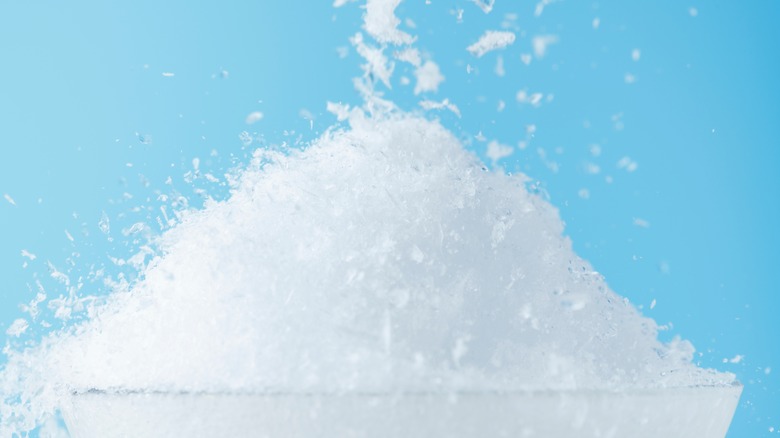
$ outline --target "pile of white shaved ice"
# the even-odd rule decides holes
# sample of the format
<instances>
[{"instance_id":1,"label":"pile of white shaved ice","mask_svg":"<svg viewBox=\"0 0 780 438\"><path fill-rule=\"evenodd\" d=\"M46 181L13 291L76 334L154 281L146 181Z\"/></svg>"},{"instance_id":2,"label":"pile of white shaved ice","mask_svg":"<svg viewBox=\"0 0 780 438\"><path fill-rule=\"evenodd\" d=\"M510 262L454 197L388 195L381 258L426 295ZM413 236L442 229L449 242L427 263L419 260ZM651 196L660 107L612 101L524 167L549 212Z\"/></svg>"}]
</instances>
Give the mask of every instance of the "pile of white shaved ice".
<instances>
[{"instance_id":1,"label":"pile of white shaved ice","mask_svg":"<svg viewBox=\"0 0 780 438\"><path fill-rule=\"evenodd\" d=\"M159 253L132 289L116 292L86 323L64 333L52 334L34 349L10 354L9 363L0 375L3 395L1 433L32 429L70 393L91 390L257 392L364 392L620 389L732 384L734 375L699 368L692 363L693 349L688 341L658 342L657 325L608 288L603 277L573 252L556 209L541 197L526 190L526 177L490 171L438 122L399 112L372 117L353 109L348 128L333 128L304 150L286 151L258 150L227 199L194 212L159 238Z\"/></svg>"}]
</instances>

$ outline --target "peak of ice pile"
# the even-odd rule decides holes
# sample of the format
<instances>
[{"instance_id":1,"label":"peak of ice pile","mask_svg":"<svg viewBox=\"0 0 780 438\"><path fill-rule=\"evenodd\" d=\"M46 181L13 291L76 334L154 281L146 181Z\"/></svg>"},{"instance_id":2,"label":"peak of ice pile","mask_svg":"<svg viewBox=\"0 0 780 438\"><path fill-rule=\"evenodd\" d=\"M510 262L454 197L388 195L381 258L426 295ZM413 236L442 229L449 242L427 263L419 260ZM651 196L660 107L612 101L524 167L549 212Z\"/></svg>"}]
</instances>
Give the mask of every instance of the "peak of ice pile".
<instances>
[{"instance_id":1,"label":"peak of ice pile","mask_svg":"<svg viewBox=\"0 0 780 438\"><path fill-rule=\"evenodd\" d=\"M258 149L227 201L212 203L160 237L160 256L149 264L142 279L131 290L119 291L84 324L66 334L51 335L36 349L14 354L0 378L4 395L1 428L31 426L43 413L54 411L60 394L88 389L264 392L430 391L652 387L729 384L734 376L701 369L691 363L693 348L686 342L659 343L656 324L608 288L603 278L573 252L555 208L525 188L524 177L490 172L438 122L400 113L374 117L352 110L349 128L330 130L307 149L278 152Z\"/></svg>"}]
</instances>

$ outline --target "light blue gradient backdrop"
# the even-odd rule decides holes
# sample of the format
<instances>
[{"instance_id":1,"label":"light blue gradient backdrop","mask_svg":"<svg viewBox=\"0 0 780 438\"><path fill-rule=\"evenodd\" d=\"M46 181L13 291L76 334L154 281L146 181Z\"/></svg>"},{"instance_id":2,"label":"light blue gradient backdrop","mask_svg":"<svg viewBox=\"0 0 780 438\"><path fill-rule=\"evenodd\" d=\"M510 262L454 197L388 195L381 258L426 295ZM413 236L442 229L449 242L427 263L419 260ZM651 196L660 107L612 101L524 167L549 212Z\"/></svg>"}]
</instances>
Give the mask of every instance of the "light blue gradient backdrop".
<instances>
[{"instance_id":1,"label":"light blue gradient backdrop","mask_svg":"<svg viewBox=\"0 0 780 438\"><path fill-rule=\"evenodd\" d=\"M610 285L662 324L674 323L664 338L679 335L695 343L701 364L735 372L746 388L729 437L756 437L780 429L780 317L775 265L780 239L777 229L780 194L779 28L780 2L768 0L681 3L677 1L632 2L605 0L597 3L568 1L550 4L540 18L533 18L534 2L498 0L494 12L486 16L472 2L407 0L396 12L415 21L418 44L438 63L447 79L431 99L449 98L460 107L463 118L441 113L442 120L483 157L486 144L473 139L476 133L512 145L525 138L525 125L534 123L538 129L528 148L499 163L509 171L522 171L538 181L561 212L577 251L605 275ZM360 60L352 49L344 60L337 52L359 28L361 11L355 3L334 10L328 2L229 4L178 1L96 2L70 3L31 0L0 2L0 193L12 196L15 206L0 198L0 329L23 315L17 305L33 298L34 281L39 278L52 298L65 291L48 277L47 260L75 280L95 266L110 265L107 255L124 256L137 245L120 230L139 219L153 224L159 214L157 193L174 189L197 198L182 177L198 156L204 170L225 171L248 154L237 136L244 130L265 136L269 142L313 138L335 121L324 109L327 100L360 103L350 79L360 74ZM518 40L507 49L475 59L463 49L487 29L499 29L508 11L517 13ZM556 34L561 40L527 67L520 60L520 53L530 53L532 35ZM421 99L397 81L409 70L398 64L390 97L407 110ZM513 98L519 89L555 94L554 101L536 108L520 105ZM103 211L112 219L112 243L99 231L98 222ZM626 155L639 164L635 173L618 169L615 163ZM250 127L243 121L251 111L262 111L266 117ZM552 172L538 156L541 147L560 170ZM504 57L506 77L493 74L498 55ZM101 284L86 282L84 293L105 293ZM23 269L22 248L39 256ZM598 163L602 173L589 176L583 163ZM313 130L299 113L304 108L315 115ZM601 157L590 156L591 144L601 145ZM450 11L463 8L463 24ZM630 58L634 48L642 50L639 62ZM738 355L745 356L740 363L721 363ZM636 83L625 84L625 73L634 74ZM506 101L506 111L496 112L499 99ZM648 228L634 225L637 218L648 221ZM589 200L577 195L582 188L590 192Z\"/></svg>"}]
</instances>

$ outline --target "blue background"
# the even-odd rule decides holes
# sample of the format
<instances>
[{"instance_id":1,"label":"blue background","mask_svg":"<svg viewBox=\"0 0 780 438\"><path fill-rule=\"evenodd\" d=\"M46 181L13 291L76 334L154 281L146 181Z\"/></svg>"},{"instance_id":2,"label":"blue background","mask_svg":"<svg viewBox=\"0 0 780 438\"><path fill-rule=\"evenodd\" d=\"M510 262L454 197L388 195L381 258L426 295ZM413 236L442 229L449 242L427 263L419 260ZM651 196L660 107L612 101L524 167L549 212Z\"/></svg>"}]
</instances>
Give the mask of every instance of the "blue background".
<instances>
[{"instance_id":1,"label":"blue background","mask_svg":"<svg viewBox=\"0 0 780 438\"><path fill-rule=\"evenodd\" d=\"M525 125L538 127L527 148L498 163L507 170L526 172L560 210L576 250L606 276L611 287L660 323L673 325L662 337L682 336L696 345L698 364L735 372L746 386L729 437L756 437L780 431L780 321L775 264L778 247L780 88L778 81L780 1L764 0L682 3L678 1L628 2L616 0L552 3L535 19L533 2L499 1L488 16L469 1L407 1L396 10L400 18L413 18L419 46L438 63L447 79L436 94L415 97L398 79L412 71L399 63L388 96L409 110L422 98L450 99L461 108L462 119L443 112L440 118L483 157L486 144L475 139L476 134L512 145L526 138ZM202 199L193 189L201 187L217 198L226 195L224 185L184 181L196 156L202 169L219 176L263 143L313 139L336 120L324 110L327 100L360 103L350 79L360 74L360 59L351 48L343 60L337 52L359 28L362 10L354 3L335 10L329 2L229 4L215 2L91 1L67 4L35 0L0 2L0 195L10 195L17 205L0 198L0 330L24 315L17 304L32 300L39 280L51 299L68 291L49 276L49 263L83 283L80 294L107 292L91 273L103 266L114 276L122 269L112 265L107 255L124 257L144 242L143 237L122 235L122 229L142 220L159 233L160 193L182 193L197 207ZM463 50L488 29L500 29L507 12L517 13L518 40L507 49L476 59ZM519 54L532 52L530 40L534 34L556 34L559 38L544 57L524 66ZM554 100L535 108L516 103L514 95L520 89L554 94ZM8 340L18 347L44 331L35 325L23 338ZM639 165L634 173L618 168L617 162L626 155ZM251 111L263 111L264 119L250 126L244 120ZM108 236L97 225L104 211L112 223ZM247 148L238 137L244 130L259 139ZM507 74L499 78L493 69L500 54ZM539 157L539 148L558 166L556 173ZM585 171L585 162L596 163L602 171L596 176ZM38 256L33 262L20 256L22 248ZM312 126L301 114L302 108L315 115ZM634 48L642 50L639 62L630 57ZM590 154L593 143L601 147L600 157ZM627 72L637 77L634 84L624 82ZM495 111L499 100L507 102L505 111ZM453 10L464 9L461 24ZM650 227L636 226L635 219L645 220ZM722 362L743 355L738 364ZM577 194L587 188L588 200Z\"/></svg>"}]
</instances>

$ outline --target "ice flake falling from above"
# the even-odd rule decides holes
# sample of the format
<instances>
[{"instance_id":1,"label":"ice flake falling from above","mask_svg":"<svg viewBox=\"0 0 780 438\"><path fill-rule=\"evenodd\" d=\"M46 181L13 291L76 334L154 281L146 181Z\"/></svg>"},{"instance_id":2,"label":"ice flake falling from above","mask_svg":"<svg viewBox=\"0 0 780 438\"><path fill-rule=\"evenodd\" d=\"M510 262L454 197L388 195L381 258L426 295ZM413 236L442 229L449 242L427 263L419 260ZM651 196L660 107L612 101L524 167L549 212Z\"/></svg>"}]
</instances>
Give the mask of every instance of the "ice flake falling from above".
<instances>
[{"instance_id":1,"label":"ice flake falling from above","mask_svg":"<svg viewBox=\"0 0 780 438\"><path fill-rule=\"evenodd\" d=\"M489 14L492 10L494 6L495 2L495 0L471 0L474 4L480 8L485 14Z\"/></svg>"},{"instance_id":2,"label":"ice flake falling from above","mask_svg":"<svg viewBox=\"0 0 780 438\"><path fill-rule=\"evenodd\" d=\"M467 47L466 51L479 58L491 51L497 50L509 46L515 42L516 36L513 32L489 30L484 33L475 43Z\"/></svg>"}]
</instances>

